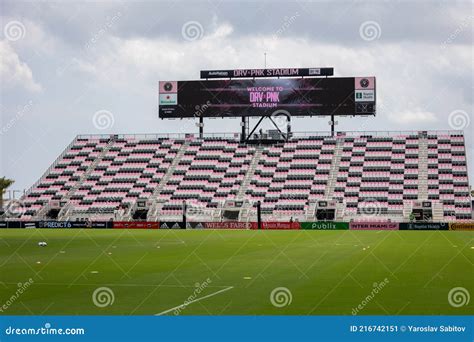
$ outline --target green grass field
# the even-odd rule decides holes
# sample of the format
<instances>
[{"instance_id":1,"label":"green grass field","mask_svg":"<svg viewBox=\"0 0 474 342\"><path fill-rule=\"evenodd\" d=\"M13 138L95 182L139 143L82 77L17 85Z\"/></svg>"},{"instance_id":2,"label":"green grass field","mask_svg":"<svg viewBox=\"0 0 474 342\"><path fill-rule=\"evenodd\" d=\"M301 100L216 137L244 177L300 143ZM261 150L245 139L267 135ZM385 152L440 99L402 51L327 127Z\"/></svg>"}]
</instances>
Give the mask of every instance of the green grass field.
<instances>
[{"instance_id":1,"label":"green grass field","mask_svg":"<svg viewBox=\"0 0 474 342\"><path fill-rule=\"evenodd\" d=\"M474 236L473 232L387 231L304 231L144 230L2 229L0 235L0 315L107 315L111 314L130 315L176 314L187 315L293 315L352 314L354 307L363 306L357 313L362 315L385 314L461 315L474 313L473 297L469 304L457 308L450 305L447 295L452 288L462 287L474 296ZM101 307L94 304L93 292L102 287L110 288L109 297L97 298L96 302L109 305ZM281 307L272 304L271 295L274 288L287 287L286 298L277 296L275 304L288 304ZM48 247L38 247L38 241L47 241ZM190 304L179 308L187 299ZM31 284L25 289L25 284L31 278Z\"/></svg>"}]
</instances>

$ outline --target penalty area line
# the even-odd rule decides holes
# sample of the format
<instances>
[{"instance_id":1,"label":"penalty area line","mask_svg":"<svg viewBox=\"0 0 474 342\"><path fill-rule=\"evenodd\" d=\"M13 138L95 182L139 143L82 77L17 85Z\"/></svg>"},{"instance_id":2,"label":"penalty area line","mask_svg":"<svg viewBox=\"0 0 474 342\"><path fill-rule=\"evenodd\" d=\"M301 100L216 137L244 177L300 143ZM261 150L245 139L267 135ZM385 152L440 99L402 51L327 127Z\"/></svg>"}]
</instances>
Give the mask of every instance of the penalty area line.
<instances>
[{"instance_id":1,"label":"penalty area line","mask_svg":"<svg viewBox=\"0 0 474 342\"><path fill-rule=\"evenodd\" d=\"M230 286L215 292L202 297L200 297L196 299L191 301L172 308L156 314L154 315L157 316L163 315L165 314L180 308L184 308L191 304L202 300L216 295L221 293L225 292L234 288L233 286Z\"/></svg>"}]
</instances>

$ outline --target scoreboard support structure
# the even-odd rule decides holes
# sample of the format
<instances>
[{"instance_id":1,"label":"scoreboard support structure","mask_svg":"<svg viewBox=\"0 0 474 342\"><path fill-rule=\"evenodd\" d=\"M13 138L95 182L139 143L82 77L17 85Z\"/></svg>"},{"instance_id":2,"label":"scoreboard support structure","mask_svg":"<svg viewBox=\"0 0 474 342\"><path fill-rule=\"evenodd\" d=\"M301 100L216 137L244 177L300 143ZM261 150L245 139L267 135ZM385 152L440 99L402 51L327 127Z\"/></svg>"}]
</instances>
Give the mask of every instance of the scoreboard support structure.
<instances>
[{"instance_id":1,"label":"scoreboard support structure","mask_svg":"<svg viewBox=\"0 0 474 342\"><path fill-rule=\"evenodd\" d=\"M274 126L280 133L281 135L284 139L286 142L291 136L291 116L289 115L283 115L286 117L287 121L287 128L286 133L282 132L282 131L278 125L276 124L271 115L263 115L265 116L261 116L259 120L250 133L247 134L246 131L245 120L243 120L243 125L242 132L241 141L245 142L249 141L256 130L263 121L266 118L270 120Z\"/></svg>"},{"instance_id":2,"label":"scoreboard support structure","mask_svg":"<svg viewBox=\"0 0 474 342\"><path fill-rule=\"evenodd\" d=\"M199 136L202 140L204 137L204 118L201 116L199 119L199 124L198 122L199 130Z\"/></svg>"},{"instance_id":3,"label":"scoreboard support structure","mask_svg":"<svg viewBox=\"0 0 474 342\"><path fill-rule=\"evenodd\" d=\"M334 115L331 115L331 119L330 123L331 127L331 136L334 137L335 135L335 119Z\"/></svg>"},{"instance_id":4,"label":"scoreboard support structure","mask_svg":"<svg viewBox=\"0 0 474 342\"><path fill-rule=\"evenodd\" d=\"M275 127L279 132L286 142L291 136L291 116L285 115L287 119L287 128L286 132L283 132L273 119L271 115L267 115L265 116L261 116L259 120L256 125L252 128L251 132L248 133L249 126L248 117L242 117L240 125L241 125L241 142L248 142L252 140L252 136L263 121L265 119L269 119ZM200 116L198 123L197 122L199 138L204 138L204 118Z\"/></svg>"}]
</instances>

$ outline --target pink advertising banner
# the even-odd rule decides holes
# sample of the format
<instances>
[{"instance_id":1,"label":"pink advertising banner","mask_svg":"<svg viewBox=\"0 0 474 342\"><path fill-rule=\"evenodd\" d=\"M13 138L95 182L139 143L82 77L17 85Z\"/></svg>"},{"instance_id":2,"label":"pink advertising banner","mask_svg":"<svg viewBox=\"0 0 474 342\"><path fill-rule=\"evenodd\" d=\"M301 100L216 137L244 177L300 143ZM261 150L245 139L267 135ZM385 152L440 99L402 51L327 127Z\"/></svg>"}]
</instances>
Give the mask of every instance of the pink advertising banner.
<instances>
[{"instance_id":1,"label":"pink advertising banner","mask_svg":"<svg viewBox=\"0 0 474 342\"><path fill-rule=\"evenodd\" d=\"M351 222L349 226L349 229L354 230L398 230L400 225L396 222Z\"/></svg>"}]
</instances>

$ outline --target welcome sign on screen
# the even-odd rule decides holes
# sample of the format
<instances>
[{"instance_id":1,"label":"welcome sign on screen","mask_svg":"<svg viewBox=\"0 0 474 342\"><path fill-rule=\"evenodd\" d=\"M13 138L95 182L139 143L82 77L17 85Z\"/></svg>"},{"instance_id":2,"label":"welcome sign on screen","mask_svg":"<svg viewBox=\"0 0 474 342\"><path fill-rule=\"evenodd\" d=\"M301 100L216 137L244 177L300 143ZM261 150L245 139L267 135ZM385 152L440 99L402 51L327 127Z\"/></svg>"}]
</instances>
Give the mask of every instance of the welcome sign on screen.
<instances>
[{"instance_id":1,"label":"welcome sign on screen","mask_svg":"<svg viewBox=\"0 0 474 342\"><path fill-rule=\"evenodd\" d=\"M179 81L160 81L160 99L159 114L160 118L210 117L263 116L279 110L287 111L289 115L296 116L353 115L375 115L375 77L350 77L346 78L291 78L269 79L219 80Z\"/></svg>"}]
</instances>

